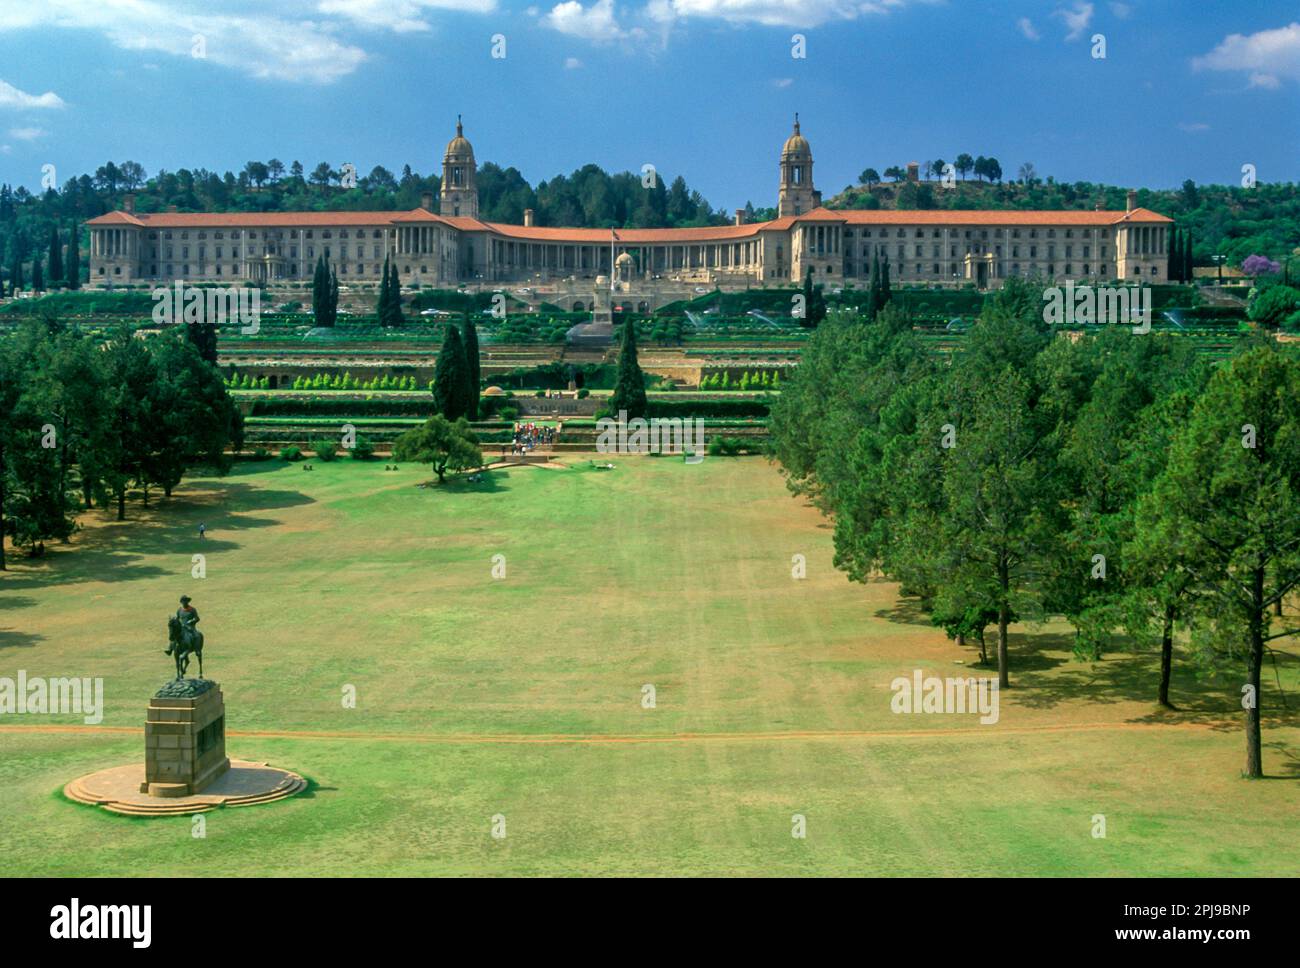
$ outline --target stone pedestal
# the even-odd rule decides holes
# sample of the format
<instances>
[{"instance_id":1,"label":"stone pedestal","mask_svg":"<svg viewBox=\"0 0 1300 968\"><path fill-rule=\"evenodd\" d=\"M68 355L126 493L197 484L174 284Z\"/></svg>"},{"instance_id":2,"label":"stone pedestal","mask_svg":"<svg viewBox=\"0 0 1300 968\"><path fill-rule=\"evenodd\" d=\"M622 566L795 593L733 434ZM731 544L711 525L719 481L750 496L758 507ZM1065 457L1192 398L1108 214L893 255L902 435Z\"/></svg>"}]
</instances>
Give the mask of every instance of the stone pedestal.
<instances>
[{"instance_id":1,"label":"stone pedestal","mask_svg":"<svg viewBox=\"0 0 1300 968\"><path fill-rule=\"evenodd\" d=\"M224 702L218 684L208 680L185 679L169 683L152 698L147 710L145 729L145 777L139 792L158 797L186 797L196 795L231 768L225 750Z\"/></svg>"}]
</instances>

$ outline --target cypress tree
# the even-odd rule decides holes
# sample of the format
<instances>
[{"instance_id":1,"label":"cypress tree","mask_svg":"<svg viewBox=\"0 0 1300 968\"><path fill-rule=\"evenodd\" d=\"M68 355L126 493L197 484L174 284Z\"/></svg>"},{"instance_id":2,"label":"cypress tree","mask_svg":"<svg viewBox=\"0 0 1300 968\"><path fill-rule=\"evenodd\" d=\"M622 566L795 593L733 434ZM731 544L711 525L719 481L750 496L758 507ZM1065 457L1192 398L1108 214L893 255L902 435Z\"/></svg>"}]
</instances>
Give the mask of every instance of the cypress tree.
<instances>
[{"instance_id":1,"label":"cypress tree","mask_svg":"<svg viewBox=\"0 0 1300 968\"><path fill-rule=\"evenodd\" d=\"M1175 225L1170 231L1167 249L1167 262L1170 281L1184 281L1181 269L1179 230Z\"/></svg>"},{"instance_id":2,"label":"cypress tree","mask_svg":"<svg viewBox=\"0 0 1300 968\"><path fill-rule=\"evenodd\" d=\"M880 272L879 251L873 252L868 287L868 319L873 319L880 306Z\"/></svg>"},{"instance_id":3,"label":"cypress tree","mask_svg":"<svg viewBox=\"0 0 1300 968\"><path fill-rule=\"evenodd\" d=\"M381 281L376 308L377 323L382 327L390 326L391 310L391 282L389 270L390 264L387 255L383 265Z\"/></svg>"},{"instance_id":4,"label":"cypress tree","mask_svg":"<svg viewBox=\"0 0 1300 968\"><path fill-rule=\"evenodd\" d=\"M458 328L453 324L449 323L436 363L432 391L436 408L444 417L453 422L463 416L468 416L468 368L464 346Z\"/></svg>"},{"instance_id":5,"label":"cypress tree","mask_svg":"<svg viewBox=\"0 0 1300 968\"><path fill-rule=\"evenodd\" d=\"M621 411L625 411L627 419L645 418L647 409L647 398L644 382L644 377L637 358L637 349L634 320L629 319L624 322L618 365L616 386L611 398L611 409L616 419Z\"/></svg>"},{"instance_id":6,"label":"cypress tree","mask_svg":"<svg viewBox=\"0 0 1300 968\"><path fill-rule=\"evenodd\" d=\"M10 291L11 295L16 296L23 288L23 274L19 248L16 243L12 257L10 273Z\"/></svg>"},{"instance_id":7,"label":"cypress tree","mask_svg":"<svg viewBox=\"0 0 1300 968\"><path fill-rule=\"evenodd\" d=\"M888 305L892 298L892 291L890 278L889 259L885 254L881 268L881 287L878 308L881 309Z\"/></svg>"},{"instance_id":8,"label":"cypress tree","mask_svg":"<svg viewBox=\"0 0 1300 968\"><path fill-rule=\"evenodd\" d=\"M481 373L480 369L481 365L479 347L476 330L472 317L466 312L464 324L464 336L463 341L467 364L467 368L469 403L468 416L470 420L478 420Z\"/></svg>"},{"instance_id":9,"label":"cypress tree","mask_svg":"<svg viewBox=\"0 0 1300 968\"><path fill-rule=\"evenodd\" d=\"M404 322L402 311L400 279L395 263L391 267L391 278L389 286L390 294L390 313L393 326L401 326Z\"/></svg>"},{"instance_id":10,"label":"cypress tree","mask_svg":"<svg viewBox=\"0 0 1300 968\"><path fill-rule=\"evenodd\" d=\"M60 237L57 226L52 226L49 250L48 275L51 285L63 279L64 275Z\"/></svg>"},{"instance_id":11,"label":"cypress tree","mask_svg":"<svg viewBox=\"0 0 1300 968\"><path fill-rule=\"evenodd\" d=\"M335 270L331 268L329 280L328 319L328 326L333 327L336 323L339 298L339 290L337 276Z\"/></svg>"},{"instance_id":12,"label":"cypress tree","mask_svg":"<svg viewBox=\"0 0 1300 968\"><path fill-rule=\"evenodd\" d=\"M312 309L315 326L320 327L326 325L323 318L327 311L328 281L325 271L324 256L318 257L314 272L312 286Z\"/></svg>"},{"instance_id":13,"label":"cypress tree","mask_svg":"<svg viewBox=\"0 0 1300 968\"><path fill-rule=\"evenodd\" d=\"M40 255L36 254L33 258L32 275L32 283L33 295L44 290L44 280Z\"/></svg>"},{"instance_id":14,"label":"cypress tree","mask_svg":"<svg viewBox=\"0 0 1300 968\"><path fill-rule=\"evenodd\" d=\"M1194 267L1192 241L1192 236L1190 231L1183 234L1184 247L1183 266L1184 280L1191 281L1194 277Z\"/></svg>"},{"instance_id":15,"label":"cypress tree","mask_svg":"<svg viewBox=\"0 0 1300 968\"><path fill-rule=\"evenodd\" d=\"M79 254L78 231L75 222L69 234L68 254L65 269L65 276L68 289L75 290L80 289L80 259Z\"/></svg>"}]
</instances>

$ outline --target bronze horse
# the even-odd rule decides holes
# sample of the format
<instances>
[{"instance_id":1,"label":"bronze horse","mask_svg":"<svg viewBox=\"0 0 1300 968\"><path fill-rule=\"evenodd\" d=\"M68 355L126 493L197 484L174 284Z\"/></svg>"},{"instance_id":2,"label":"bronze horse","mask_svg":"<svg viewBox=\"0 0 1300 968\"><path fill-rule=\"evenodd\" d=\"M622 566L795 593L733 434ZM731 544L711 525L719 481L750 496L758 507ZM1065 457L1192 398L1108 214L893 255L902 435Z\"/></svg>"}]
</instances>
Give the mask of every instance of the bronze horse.
<instances>
[{"instance_id":1,"label":"bronze horse","mask_svg":"<svg viewBox=\"0 0 1300 968\"><path fill-rule=\"evenodd\" d=\"M199 668L199 678L203 676L202 665L203 633L195 628L186 629L174 614L168 621L168 636L176 666L176 680L183 678L188 667L190 653L194 653L198 658Z\"/></svg>"}]
</instances>

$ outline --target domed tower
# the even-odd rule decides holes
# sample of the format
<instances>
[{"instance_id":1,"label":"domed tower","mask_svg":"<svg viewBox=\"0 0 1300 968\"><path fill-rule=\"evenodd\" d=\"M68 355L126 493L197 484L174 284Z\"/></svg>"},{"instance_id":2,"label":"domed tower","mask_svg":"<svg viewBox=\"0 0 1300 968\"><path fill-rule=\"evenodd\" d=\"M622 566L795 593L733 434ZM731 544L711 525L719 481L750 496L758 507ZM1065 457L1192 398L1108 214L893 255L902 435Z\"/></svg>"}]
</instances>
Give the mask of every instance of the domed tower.
<instances>
[{"instance_id":1,"label":"domed tower","mask_svg":"<svg viewBox=\"0 0 1300 968\"><path fill-rule=\"evenodd\" d=\"M797 112L792 135L787 139L783 147L780 160L781 179L779 192L778 215L782 217L805 214L821 205L821 194L814 189L812 173L813 161L809 142L801 135Z\"/></svg>"},{"instance_id":2,"label":"domed tower","mask_svg":"<svg viewBox=\"0 0 1300 968\"><path fill-rule=\"evenodd\" d=\"M476 185L476 164L471 143L464 137L461 119L458 114L455 137L448 143L444 157L440 196L440 214L444 216L463 216L478 218L478 199Z\"/></svg>"}]
</instances>

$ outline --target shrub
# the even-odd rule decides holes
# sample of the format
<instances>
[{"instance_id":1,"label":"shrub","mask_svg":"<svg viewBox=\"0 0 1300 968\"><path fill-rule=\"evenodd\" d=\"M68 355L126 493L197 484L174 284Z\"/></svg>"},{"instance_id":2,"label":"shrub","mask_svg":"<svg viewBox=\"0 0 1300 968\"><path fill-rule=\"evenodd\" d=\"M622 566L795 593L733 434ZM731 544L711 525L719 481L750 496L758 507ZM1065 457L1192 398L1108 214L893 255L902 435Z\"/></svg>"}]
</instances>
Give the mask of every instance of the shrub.
<instances>
[{"instance_id":1,"label":"shrub","mask_svg":"<svg viewBox=\"0 0 1300 968\"><path fill-rule=\"evenodd\" d=\"M297 446L290 446L285 448L281 449L280 454L281 459L291 462L300 461L303 457L302 451Z\"/></svg>"},{"instance_id":2,"label":"shrub","mask_svg":"<svg viewBox=\"0 0 1300 968\"><path fill-rule=\"evenodd\" d=\"M255 461L261 461L269 459L272 455L268 450L262 447L258 447L252 452L251 459Z\"/></svg>"},{"instance_id":3,"label":"shrub","mask_svg":"<svg viewBox=\"0 0 1300 968\"><path fill-rule=\"evenodd\" d=\"M316 438L311 441L309 445L319 460L326 462L332 461L336 458L338 451L338 444L331 438Z\"/></svg>"},{"instance_id":4,"label":"shrub","mask_svg":"<svg viewBox=\"0 0 1300 968\"><path fill-rule=\"evenodd\" d=\"M590 396L590 391L585 387L577 390L577 399L585 399Z\"/></svg>"},{"instance_id":5,"label":"shrub","mask_svg":"<svg viewBox=\"0 0 1300 968\"><path fill-rule=\"evenodd\" d=\"M517 407L511 406L503 406L497 409L496 415L499 419L507 421L513 421L517 419L519 415L519 411Z\"/></svg>"},{"instance_id":6,"label":"shrub","mask_svg":"<svg viewBox=\"0 0 1300 968\"><path fill-rule=\"evenodd\" d=\"M740 438L719 436L715 436L710 439L707 446L707 453L711 456L736 456L745 447L744 443Z\"/></svg>"},{"instance_id":7,"label":"shrub","mask_svg":"<svg viewBox=\"0 0 1300 968\"><path fill-rule=\"evenodd\" d=\"M369 439L361 435L357 435L355 439L354 444L350 451L351 460L370 460L374 455L374 445Z\"/></svg>"}]
</instances>

